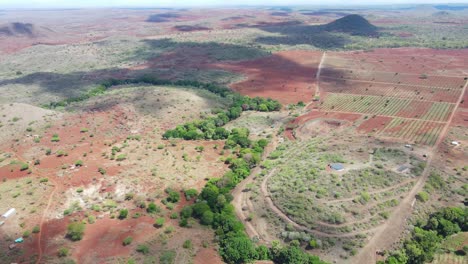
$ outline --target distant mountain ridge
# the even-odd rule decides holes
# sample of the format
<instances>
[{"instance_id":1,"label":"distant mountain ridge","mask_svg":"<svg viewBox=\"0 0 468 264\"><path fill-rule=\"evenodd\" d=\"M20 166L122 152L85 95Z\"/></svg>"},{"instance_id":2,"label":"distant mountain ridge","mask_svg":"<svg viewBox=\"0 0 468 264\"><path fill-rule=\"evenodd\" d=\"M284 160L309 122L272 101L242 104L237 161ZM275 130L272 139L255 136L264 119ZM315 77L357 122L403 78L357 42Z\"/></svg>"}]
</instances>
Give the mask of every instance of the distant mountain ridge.
<instances>
[{"instance_id":1,"label":"distant mountain ridge","mask_svg":"<svg viewBox=\"0 0 468 264\"><path fill-rule=\"evenodd\" d=\"M0 25L0 36L20 36L35 37L37 34L35 28L33 24L27 23L13 22L15 23L11 23L4 25Z\"/></svg>"},{"instance_id":2,"label":"distant mountain ridge","mask_svg":"<svg viewBox=\"0 0 468 264\"><path fill-rule=\"evenodd\" d=\"M361 16L356 14L351 14L336 20L324 26L325 30L329 31L333 31L347 33L352 35L369 36L378 36L378 28L370 23L368 20Z\"/></svg>"}]
</instances>

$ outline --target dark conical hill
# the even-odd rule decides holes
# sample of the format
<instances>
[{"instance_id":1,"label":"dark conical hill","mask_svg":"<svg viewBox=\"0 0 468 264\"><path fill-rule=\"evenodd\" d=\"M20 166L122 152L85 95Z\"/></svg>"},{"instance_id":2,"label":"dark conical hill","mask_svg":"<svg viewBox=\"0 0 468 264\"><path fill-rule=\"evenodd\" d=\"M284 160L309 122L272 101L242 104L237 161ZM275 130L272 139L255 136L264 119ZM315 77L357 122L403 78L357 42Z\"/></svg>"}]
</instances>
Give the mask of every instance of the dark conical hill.
<instances>
[{"instance_id":1,"label":"dark conical hill","mask_svg":"<svg viewBox=\"0 0 468 264\"><path fill-rule=\"evenodd\" d=\"M324 26L327 31L332 31L348 33L352 35L356 35L371 36L378 35L378 28L370 23L368 20L361 16L356 14L352 14L341 18L334 21Z\"/></svg>"}]
</instances>

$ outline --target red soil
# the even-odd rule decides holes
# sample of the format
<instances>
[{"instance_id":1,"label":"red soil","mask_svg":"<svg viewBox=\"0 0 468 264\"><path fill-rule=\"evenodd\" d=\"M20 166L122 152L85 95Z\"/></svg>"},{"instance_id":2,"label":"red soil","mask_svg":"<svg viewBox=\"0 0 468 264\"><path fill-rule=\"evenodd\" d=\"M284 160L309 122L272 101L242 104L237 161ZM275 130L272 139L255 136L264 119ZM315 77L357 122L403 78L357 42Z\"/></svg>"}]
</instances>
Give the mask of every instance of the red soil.
<instances>
[{"instance_id":1,"label":"red soil","mask_svg":"<svg viewBox=\"0 0 468 264\"><path fill-rule=\"evenodd\" d=\"M397 72L407 74L417 74L462 76L466 75L466 60L468 57L468 49L454 50L440 50L421 48L387 48L383 49L376 49L371 51L351 52L343 52L329 53L329 58L337 57L341 59L348 59L347 63L351 63L354 69L358 69L378 71ZM440 83L445 84L446 79ZM426 83L431 85L431 82Z\"/></svg>"},{"instance_id":2,"label":"red soil","mask_svg":"<svg viewBox=\"0 0 468 264\"><path fill-rule=\"evenodd\" d=\"M468 127L468 108L458 108L456 113L452 121L452 126L461 126Z\"/></svg>"},{"instance_id":3,"label":"red soil","mask_svg":"<svg viewBox=\"0 0 468 264\"><path fill-rule=\"evenodd\" d=\"M219 255L214 248L203 248L199 251L198 251L194 259L194 264L204 264L208 263L213 264L220 264L224 263Z\"/></svg>"},{"instance_id":4,"label":"red soil","mask_svg":"<svg viewBox=\"0 0 468 264\"><path fill-rule=\"evenodd\" d=\"M318 118L322 118L342 120L347 121L354 122L363 116L361 114L345 113L335 113L316 111L312 111L308 113L298 117L288 124L284 134L288 139L293 140L295 139L293 131L298 127L303 124L307 122Z\"/></svg>"},{"instance_id":5,"label":"red soil","mask_svg":"<svg viewBox=\"0 0 468 264\"><path fill-rule=\"evenodd\" d=\"M275 54L271 56L254 60L225 64L216 64L215 67L240 73L245 75L247 79L231 85L232 88L242 94L254 97L257 96L267 97L278 100L283 104L296 103L300 101L307 102L313 98L315 90L316 81L315 77L322 53L315 51L283 51Z\"/></svg>"},{"instance_id":6,"label":"red soil","mask_svg":"<svg viewBox=\"0 0 468 264\"><path fill-rule=\"evenodd\" d=\"M368 119L361 124L357 129L360 132L365 133L369 133L379 131L383 129L387 124L391 122L392 118L391 117L377 116Z\"/></svg>"},{"instance_id":7,"label":"red soil","mask_svg":"<svg viewBox=\"0 0 468 264\"><path fill-rule=\"evenodd\" d=\"M421 118L424 114L428 112L428 111L431 107L432 103L431 102L421 101L411 101L411 103L405 108L399 111L396 115L396 116L410 118Z\"/></svg>"},{"instance_id":8,"label":"red soil","mask_svg":"<svg viewBox=\"0 0 468 264\"><path fill-rule=\"evenodd\" d=\"M467 89L464 94L461 102L459 106L459 108L461 108L468 109L468 89Z\"/></svg>"},{"instance_id":9,"label":"red soil","mask_svg":"<svg viewBox=\"0 0 468 264\"><path fill-rule=\"evenodd\" d=\"M77 259L79 263L92 263L99 259L104 259L109 257L129 255L132 247L126 247L121 244L125 237L131 236L135 245L146 241L151 234L153 234L155 228L153 227L154 219L148 216L144 216L137 219L129 218L123 221L115 219L106 218L98 220L93 224L88 224L85 231L82 242L81 240L73 252L73 257Z\"/></svg>"},{"instance_id":10,"label":"red soil","mask_svg":"<svg viewBox=\"0 0 468 264\"><path fill-rule=\"evenodd\" d=\"M1 167L0 166L0 171L1 179L15 179L24 177L28 175L28 170L20 171L20 165L16 164L14 165L8 165Z\"/></svg>"}]
</instances>

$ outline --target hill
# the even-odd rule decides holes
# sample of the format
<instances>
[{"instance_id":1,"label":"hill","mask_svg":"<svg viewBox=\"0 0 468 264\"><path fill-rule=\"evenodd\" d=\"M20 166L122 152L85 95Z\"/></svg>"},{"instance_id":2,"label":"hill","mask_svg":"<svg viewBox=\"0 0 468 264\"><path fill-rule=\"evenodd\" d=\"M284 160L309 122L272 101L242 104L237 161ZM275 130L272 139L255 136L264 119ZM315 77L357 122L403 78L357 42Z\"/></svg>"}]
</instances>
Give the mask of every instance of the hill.
<instances>
[{"instance_id":1,"label":"hill","mask_svg":"<svg viewBox=\"0 0 468 264\"><path fill-rule=\"evenodd\" d=\"M341 18L334 21L326 25L325 26L325 30L330 31L334 31L339 32L348 33L352 35L369 36L374 36L378 35L378 28L370 23L368 20L361 16L356 14L352 14Z\"/></svg>"},{"instance_id":2,"label":"hill","mask_svg":"<svg viewBox=\"0 0 468 264\"><path fill-rule=\"evenodd\" d=\"M36 37L40 35L39 32L33 24L29 23L14 22L12 23L7 24L3 25L0 25L0 36L17 36Z\"/></svg>"}]
</instances>

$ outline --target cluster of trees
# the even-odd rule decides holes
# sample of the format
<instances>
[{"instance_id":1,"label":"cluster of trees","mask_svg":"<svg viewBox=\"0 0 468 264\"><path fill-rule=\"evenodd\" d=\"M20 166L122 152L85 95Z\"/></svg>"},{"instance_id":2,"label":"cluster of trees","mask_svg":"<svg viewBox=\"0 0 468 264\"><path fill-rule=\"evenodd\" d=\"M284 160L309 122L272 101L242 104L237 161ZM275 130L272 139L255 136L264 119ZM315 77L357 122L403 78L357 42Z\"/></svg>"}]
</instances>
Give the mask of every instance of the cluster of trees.
<instances>
[{"instance_id":1,"label":"cluster of trees","mask_svg":"<svg viewBox=\"0 0 468 264\"><path fill-rule=\"evenodd\" d=\"M236 217L233 205L229 203L233 200L231 193L232 189L241 181L249 175L252 168L260 162L260 157L269 141L262 139L255 141L248 139L249 131L245 128L234 128L227 138L226 142L226 146L235 150L236 155L228 158L224 161L229 165L230 170L222 177L218 179L211 179L206 185L198 196L196 201L193 205L184 207L181 212L180 217L180 226L187 226L191 217L198 219L201 224L211 226L215 231L220 247L220 254L227 263L247 263L257 260L272 260L276 263L304 263L319 264L324 263L318 257L307 254L300 249L298 244L293 244L290 246L283 247L277 244L270 248L262 245L258 246L246 235L244 225Z\"/></svg>"},{"instance_id":2,"label":"cluster of trees","mask_svg":"<svg viewBox=\"0 0 468 264\"><path fill-rule=\"evenodd\" d=\"M417 224L412 233L411 238L405 241L401 249L392 253L385 262L381 262L379 263L397 264L412 263L419 264L431 262L437 249L439 248L442 240L447 237L462 231L464 232L468 231L468 208L463 209L458 207L448 207L431 215L428 220Z\"/></svg>"},{"instance_id":3,"label":"cluster of trees","mask_svg":"<svg viewBox=\"0 0 468 264\"><path fill-rule=\"evenodd\" d=\"M103 82L96 87L79 96L68 98L58 102L51 102L47 105L44 105L45 108L53 109L57 107L63 107L71 103L76 102L84 101L92 97L105 93L105 91L112 87L117 85L138 84L165 85L173 86L192 87L210 91L211 92L225 98L230 98L232 101L232 107L229 112L232 110L234 112L239 111L238 107L240 107L244 110L273 111L281 109L281 104L275 100L260 98L261 97L251 98L242 96L226 87L221 86L213 83L207 83L191 80L170 80L162 79L149 75L142 75L144 76L128 79L110 79Z\"/></svg>"},{"instance_id":4,"label":"cluster of trees","mask_svg":"<svg viewBox=\"0 0 468 264\"><path fill-rule=\"evenodd\" d=\"M258 97L252 98L234 93L231 92L233 102L229 109L225 111L221 110L214 112L214 116L200 120L179 125L174 129L166 131L163 135L164 138L182 138L186 140L215 139L213 140L226 139L230 136L231 132L222 127L230 121L238 118L243 111L248 111L250 110L267 112L280 110L281 104L277 101L270 99L266 99Z\"/></svg>"}]
</instances>

